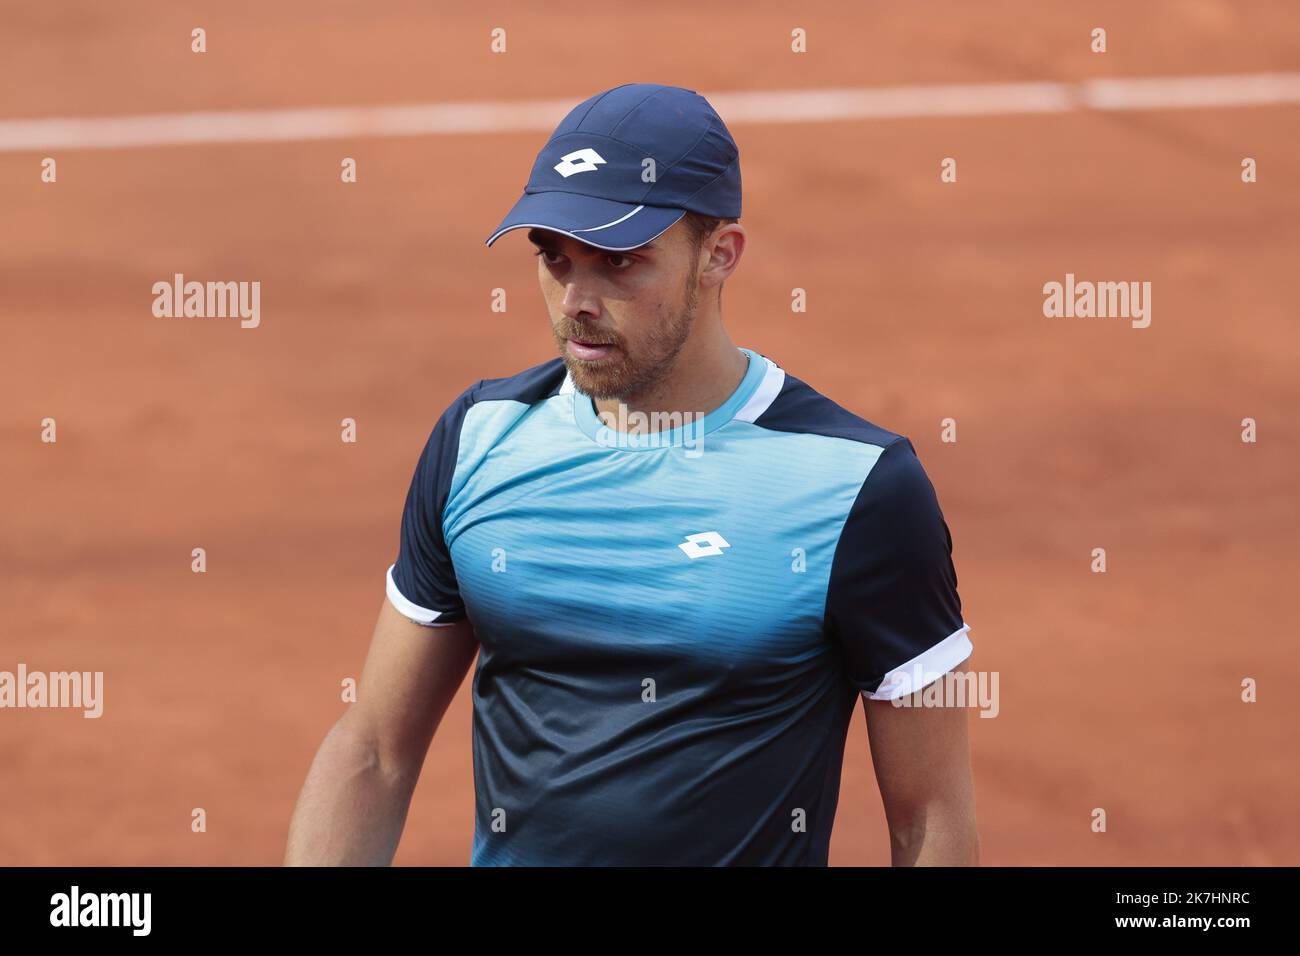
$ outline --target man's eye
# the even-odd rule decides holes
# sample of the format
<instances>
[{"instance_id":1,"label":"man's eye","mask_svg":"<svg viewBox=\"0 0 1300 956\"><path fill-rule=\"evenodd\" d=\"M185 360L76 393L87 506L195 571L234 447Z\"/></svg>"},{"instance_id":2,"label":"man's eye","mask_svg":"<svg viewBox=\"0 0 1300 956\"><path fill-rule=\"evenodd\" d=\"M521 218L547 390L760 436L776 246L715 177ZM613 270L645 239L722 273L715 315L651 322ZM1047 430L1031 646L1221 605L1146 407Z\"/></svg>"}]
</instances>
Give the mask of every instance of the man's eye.
<instances>
[{"instance_id":1,"label":"man's eye","mask_svg":"<svg viewBox=\"0 0 1300 956\"><path fill-rule=\"evenodd\" d=\"M614 253L606 256L607 263L617 271L624 271L634 265L637 259L620 253ZM561 257L560 254L544 249L540 249L533 254L537 257L541 257L543 261L549 265L556 265Z\"/></svg>"}]
</instances>

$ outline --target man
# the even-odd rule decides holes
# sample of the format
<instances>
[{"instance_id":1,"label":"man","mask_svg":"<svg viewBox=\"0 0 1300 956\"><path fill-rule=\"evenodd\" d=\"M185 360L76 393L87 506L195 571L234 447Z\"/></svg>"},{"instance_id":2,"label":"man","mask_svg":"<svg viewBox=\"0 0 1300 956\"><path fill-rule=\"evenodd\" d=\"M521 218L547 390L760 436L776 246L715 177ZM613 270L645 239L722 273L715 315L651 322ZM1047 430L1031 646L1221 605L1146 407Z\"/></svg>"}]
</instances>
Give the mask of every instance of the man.
<instances>
[{"instance_id":1,"label":"man","mask_svg":"<svg viewBox=\"0 0 1300 956\"><path fill-rule=\"evenodd\" d=\"M488 240L524 228L537 249L540 282L561 356L507 378L479 381L441 415L418 462L402 516L400 544L355 703L327 736L309 774L291 825L286 863L387 864L392 858L430 739L477 652L472 701L476 816L471 865L826 865L848 722L861 694L896 864L971 864L979 861L964 709L894 705L964 662L972 650L958 600L948 528L910 441L851 414L755 351L735 347L722 324L719 293L744 253L738 148L712 106L691 90L629 83L586 100L566 117L538 156L524 195Z\"/></svg>"}]
</instances>

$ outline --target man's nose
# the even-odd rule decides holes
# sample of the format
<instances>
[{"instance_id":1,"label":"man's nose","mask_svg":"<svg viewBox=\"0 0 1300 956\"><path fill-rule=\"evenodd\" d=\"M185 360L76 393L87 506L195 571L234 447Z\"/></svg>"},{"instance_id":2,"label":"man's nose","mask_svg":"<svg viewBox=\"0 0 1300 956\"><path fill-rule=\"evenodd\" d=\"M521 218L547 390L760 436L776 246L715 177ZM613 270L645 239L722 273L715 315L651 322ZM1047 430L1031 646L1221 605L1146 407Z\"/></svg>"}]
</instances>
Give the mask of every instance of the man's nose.
<instances>
[{"instance_id":1,"label":"man's nose","mask_svg":"<svg viewBox=\"0 0 1300 956\"><path fill-rule=\"evenodd\" d=\"M567 317L574 320L581 318L597 318L600 314L600 304L591 287L588 283L580 279L572 279L565 284L565 291L561 306L562 313Z\"/></svg>"}]
</instances>

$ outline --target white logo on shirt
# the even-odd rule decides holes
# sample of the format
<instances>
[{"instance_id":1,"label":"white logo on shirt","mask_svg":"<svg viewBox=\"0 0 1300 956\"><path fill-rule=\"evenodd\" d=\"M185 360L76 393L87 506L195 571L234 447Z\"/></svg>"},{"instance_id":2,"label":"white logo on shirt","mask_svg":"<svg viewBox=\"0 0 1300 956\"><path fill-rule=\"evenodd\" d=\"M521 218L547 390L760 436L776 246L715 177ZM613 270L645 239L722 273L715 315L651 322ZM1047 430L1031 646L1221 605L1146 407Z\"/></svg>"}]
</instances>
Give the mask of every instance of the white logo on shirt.
<instances>
[{"instance_id":1,"label":"white logo on shirt","mask_svg":"<svg viewBox=\"0 0 1300 956\"><path fill-rule=\"evenodd\" d=\"M721 550L732 546L716 531L686 535L686 542L677 546L692 560L702 557L720 555L724 552Z\"/></svg>"}]
</instances>

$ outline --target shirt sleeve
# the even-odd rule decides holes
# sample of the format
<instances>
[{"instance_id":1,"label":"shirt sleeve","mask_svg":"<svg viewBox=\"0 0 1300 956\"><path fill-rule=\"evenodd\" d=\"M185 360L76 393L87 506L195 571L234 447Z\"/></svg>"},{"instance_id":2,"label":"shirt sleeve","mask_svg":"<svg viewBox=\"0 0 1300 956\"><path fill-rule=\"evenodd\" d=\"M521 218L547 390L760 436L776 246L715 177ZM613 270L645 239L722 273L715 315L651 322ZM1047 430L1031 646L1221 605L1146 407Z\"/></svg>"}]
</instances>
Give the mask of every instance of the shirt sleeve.
<instances>
[{"instance_id":1,"label":"shirt sleeve","mask_svg":"<svg viewBox=\"0 0 1300 956\"><path fill-rule=\"evenodd\" d=\"M827 631L843 650L848 680L869 699L891 700L919 690L965 660L973 651L963 619L952 558L952 539L932 486L909 440L901 437L887 445L863 483L838 540L828 587L826 617Z\"/></svg>"},{"instance_id":2,"label":"shirt sleeve","mask_svg":"<svg viewBox=\"0 0 1300 956\"><path fill-rule=\"evenodd\" d=\"M465 613L451 556L443 535L443 517L455 468L465 413L472 404L473 385L446 409L435 425L416 465L402 513L398 556L387 572L387 597L399 612L416 623L428 626L442 626L464 620Z\"/></svg>"}]
</instances>

